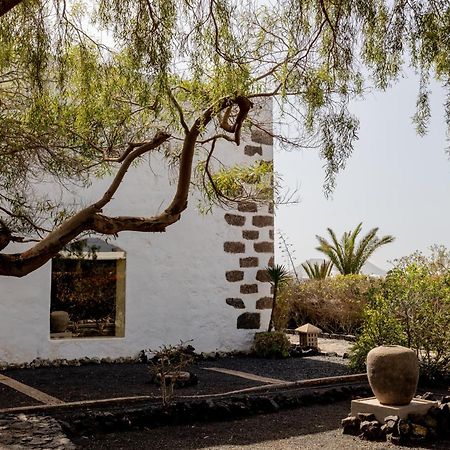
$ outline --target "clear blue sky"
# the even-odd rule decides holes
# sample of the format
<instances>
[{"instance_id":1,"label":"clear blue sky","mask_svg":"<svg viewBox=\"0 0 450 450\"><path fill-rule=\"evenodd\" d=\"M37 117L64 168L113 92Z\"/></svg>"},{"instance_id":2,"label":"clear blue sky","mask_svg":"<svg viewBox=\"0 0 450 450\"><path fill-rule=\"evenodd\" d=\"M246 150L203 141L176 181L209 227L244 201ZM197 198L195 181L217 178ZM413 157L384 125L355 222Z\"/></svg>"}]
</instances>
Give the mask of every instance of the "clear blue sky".
<instances>
[{"instance_id":1,"label":"clear blue sky","mask_svg":"<svg viewBox=\"0 0 450 450\"><path fill-rule=\"evenodd\" d=\"M317 245L316 234L326 236L326 227L332 227L339 236L345 231L354 228L359 222L363 222L363 233L373 227L379 227L379 235L390 234L396 237L395 242L380 249L369 259L384 270L392 267L387 261L412 253L416 248L428 254L428 247L433 244L443 244L450 248L450 158L444 151L448 146L443 106L445 99L444 90L436 83L432 84L432 95L431 99L432 115L428 133L424 138L417 135L411 119L414 113L418 86L417 78L410 74L384 93L374 92L352 105L352 112L360 118L360 131L354 154L348 161L346 169L338 175L336 188L332 198L326 199L322 189L324 176L323 163L314 150L298 152L285 152L275 148L275 168L283 177L285 184L293 188L298 187L299 204L279 206L276 216L276 228L282 231L294 246L297 265L309 258L322 256L314 249ZM278 250L277 260L282 263L282 256Z\"/></svg>"}]
</instances>

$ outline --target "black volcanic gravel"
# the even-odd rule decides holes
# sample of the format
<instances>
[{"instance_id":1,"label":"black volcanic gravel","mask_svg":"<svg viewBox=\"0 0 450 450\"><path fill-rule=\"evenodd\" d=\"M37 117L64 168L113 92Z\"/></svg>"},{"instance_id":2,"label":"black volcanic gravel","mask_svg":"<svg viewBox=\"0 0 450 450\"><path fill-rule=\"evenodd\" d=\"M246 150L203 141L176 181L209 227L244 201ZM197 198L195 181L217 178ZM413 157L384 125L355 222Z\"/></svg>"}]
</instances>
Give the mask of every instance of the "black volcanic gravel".
<instances>
[{"instance_id":1,"label":"black volcanic gravel","mask_svg":"<svg viewBox=\"0 0 450 450\"><path fill-rule=\"evenodd\" d=\"M280 359L276 360L240 356L224 358L209 362L201 362L200 367L220 367L228 369L256 374L260 376L278 379L288 381L294 381L325 377L345 375L350 373L345 359L338 357L315 356L309 357Z\"/></svg>"},{"instance_id":2,"label":"black volcanic gravel","mask_svg":"<svg viewBox=\"0 0 450 450\"><path fill-rule=\"evenodd\" d=\"M5 408L25 406L35 405L39 405L41 403L33 399L24 394L21 393L11 388L0 383L0 408Z\"/></svg>"},{"instance_id":3,"label":"black volcanic gravel","mask_svg":"<svg viewBox=\"0 0 450 450\"><path fill-rule=\"evenodd\" d=\"M159 396L159 387L149 383L149 370L146 364L101 364L70 367L24 369L7 370L3 373L8 376L40 390L64 401L75 401L145 395ZM314 357L292 358L281 360L270 360L243 356L238 357L228 357L210 361L203 361L191 367L190 371L196 374L199 380L197 385L176 390L175 395L187 396L226 392L261 385L265 383L203 369L209 367L218 367L251 373L256 375L290 381L348 374L348 369L343 358L318 356ZM0 406L7 407L37 404L31 398L29 402L20 394L9 391L0 396Z\"/></svg>"}]
</instances>

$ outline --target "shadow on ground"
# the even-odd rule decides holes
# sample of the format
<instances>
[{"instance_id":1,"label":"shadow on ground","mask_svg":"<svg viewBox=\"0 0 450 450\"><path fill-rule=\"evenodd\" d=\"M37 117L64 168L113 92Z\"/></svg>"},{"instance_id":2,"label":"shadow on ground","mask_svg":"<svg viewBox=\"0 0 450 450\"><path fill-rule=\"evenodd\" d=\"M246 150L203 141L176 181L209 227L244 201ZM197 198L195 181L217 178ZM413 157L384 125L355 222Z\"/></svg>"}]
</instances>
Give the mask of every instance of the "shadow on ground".
<instances>
[{"instance_id":1,"label":"shadow on ground","mask_svg":"<svg viewBox=\"0 0 450 450\"><path fill-rule=\"evenodd\" d=\"M314 433L318 433L339 428L341 419L347 416L350 406L349 401L338 402L333 405L320 405L270 414L255 416L235 421L208 423L185 426L160 427L155 429L98 435L93 437L76 439L75 442L83 448L98 450L115 449L113 450L150 449L199 449L217 446L250 445Z\"/></svg>"}]
</instances>

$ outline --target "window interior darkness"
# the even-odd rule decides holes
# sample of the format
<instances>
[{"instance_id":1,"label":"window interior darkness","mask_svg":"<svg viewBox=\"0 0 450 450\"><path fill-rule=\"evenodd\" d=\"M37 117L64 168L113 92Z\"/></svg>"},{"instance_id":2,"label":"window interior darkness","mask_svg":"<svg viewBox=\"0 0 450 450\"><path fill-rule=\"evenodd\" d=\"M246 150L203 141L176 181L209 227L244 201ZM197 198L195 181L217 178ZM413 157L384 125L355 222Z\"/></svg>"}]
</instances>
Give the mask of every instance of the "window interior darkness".
<instances>
[{"instance_id":1,"label":"window interior darkness","mask_svg":"<svg viewBox=\"0 0 450 450\"><path fill-rule=\"evenodd\" d=\"M87 259L56 257L52 261L51 300L50 312L59 311L66 311L69 316L69 323L63 332L51 333L51 338L74 338L123 336L124 308L124 293L125 259Z\"/></svg>"}]
</instances>

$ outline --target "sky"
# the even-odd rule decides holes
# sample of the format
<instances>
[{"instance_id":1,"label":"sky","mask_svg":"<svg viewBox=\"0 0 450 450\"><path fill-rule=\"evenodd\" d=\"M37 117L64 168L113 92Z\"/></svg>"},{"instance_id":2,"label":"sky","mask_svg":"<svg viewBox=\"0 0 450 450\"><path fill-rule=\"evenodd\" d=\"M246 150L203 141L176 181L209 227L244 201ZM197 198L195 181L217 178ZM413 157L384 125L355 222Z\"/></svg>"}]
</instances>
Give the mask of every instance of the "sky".
<instances>
[{"instance_id":1,"label":"sky","mask_svg":"<svg viewBox=\"0 0 450 450\"><path fill-rule=\"evenodd\" d=\"M307 259L323 256L315 249L317 242L316 235L327 236L327 227L333 228L339 238L346 231L354 229L360 221L364 223L361 235L375 227L379 227L378 236L389 234L395 236L395 241L377 250L369 260L384 270L393 267L389 261L419 250L427 254L430 246L434 244L442 244L450 248L450 158L445 151L449 144L446 140L446 129L443 106L445 99L444 91L437 82L432 84L431 107L432 114L428 134L423 138L417 134L411 118L414 114L419 80L410 72L395 85L385 92L374 92L366 95L365 99L352 104L351 110L360 120L359 139L345 169L337 177L337 184L331 198L326 198L323 191L324 169L317 152L313 150L287 152L274 147L275 170L280 173L286 186L297 189L299 203L279 206L276 212L276 228L283 233L292 246L297 266ZM280 251L276 249L277 263L286 263Z\"/></svg>"}]
</instances>

